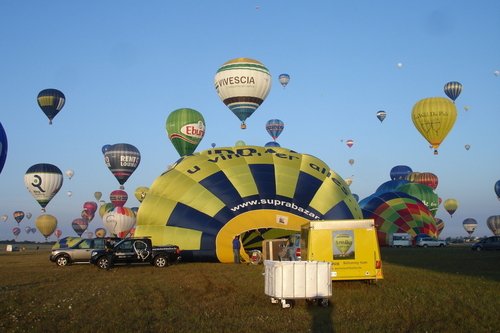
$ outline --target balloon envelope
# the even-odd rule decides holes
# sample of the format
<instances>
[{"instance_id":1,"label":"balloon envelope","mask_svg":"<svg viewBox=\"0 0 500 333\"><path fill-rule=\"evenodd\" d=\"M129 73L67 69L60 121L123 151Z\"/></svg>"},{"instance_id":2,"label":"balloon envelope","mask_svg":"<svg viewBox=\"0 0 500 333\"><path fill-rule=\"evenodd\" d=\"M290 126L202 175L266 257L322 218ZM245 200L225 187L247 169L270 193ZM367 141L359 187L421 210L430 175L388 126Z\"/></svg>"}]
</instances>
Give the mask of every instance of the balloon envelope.
<instances>
[{"instance_id":1,"label":"balloon envelope","mask_svg":"<svg viewBox=\"0 0 500 333\"><path fill-rule=\"evenodd\" d=\"M135 225L136 221L136 217L134 212L130 208L124 207L116 207L111 211L106 213L103 217L103 221L104 225L107 230L111 235L124 238L128 235L130 231Z\"/></svg>"},{"instance_id":2,"label":"balloon envelope","mask_svg":"<svg viewBox=\"0 0 500 333\"><path fill-rule=\"evenodd\" d=\"M69 169L65 171L66 176L70 179L73 177L74 173L75 172L71 169Z\"/></svg>"},{"instance_id":3,"label":"balloon envelope","mask_svg":"<svg viewBox=\"0 0 500 333\"><path fill-rule=\"evenodd\" d=\"M353 146L354 142L352 139L350 139L346 141L346 145L350 148Z\"/></svg>"},{"instance_id":4,"label":"balloon envelope","mask_svg":"<svg viewBox=\"0 0 500 333\"><path fill-rule=\"evenodd\" d=\"M440 97L432 97L419 100L414 106L412 110L412 120L416 128L434 149L434 154L438 154L437 150L454 125L457 115L457 111L455 105L448 99Z\"/></svg>"},{"instance_id":5,"label":"balloon envelope","mask_svg":"<svg viewBox=\"0 0 500 333\"><path fill-rule=\"evenodd\" d=\"M48 118L49 120L49 124L53 124L52 123L53 118L60 112L63 107L65 103L65 98L64 94L60 91L56 89L46 89L41 91L40 91L37 97L37 101L39 106Z\"/></svg>"},{"instance_id":6,"label":"balloon envelope","mask_svg":"<svg viewBox=\"0 0 500 333\"><path fill-rule=\"evenodd\" d=\"M360 203L363 212L363 216L368 219L374 219L377 230L377 234L380 246L390 245L389 240L390 234L397 233L407 233L414 237L419 234L425 234L432 237L436 237L437 235L435 220L428 208L418 199L405 193L399 192L387 192L385 193L372 195L368 200L363 199Z\"/></svg>"},{"instance_id":7,"label":"balloon envelope","mask_svg":"<svg viewBox=\"0 0 500 333\"><path fill-rule=\"evenodd\" d=\"M453 81L446 83L444 86L444 91L447 96L454 101L457 99L460 94L462 90L462 85L460 82L454 81Z\"/></svg>"},{"instance_id":8,"label":"balloon envelope","mask_svg":"<svg viewBox=\"0 0 500 333\"><path fill-rule=\"evenodd\" d=\"M376 115L380 122L383 122L387 115L388 114L384 111L378 111L376 114Z\"/></svg>"},{"instance_id":9,"label":"balloon envelope","mask_svg":"<svg viewBox=\"0 0 500 333\"><path fill-rule=\"evenodd\" d=\"M110 196L110 200L114 207L123 207L126 202L128 199L128 195L125 191L121 190L115 190L111 192Z\"/></svg>"},{"instance_id":10,"label":"balloon envelope","mask_svg":"<svg viewBox=\"0 0 500 333\"><path fill-rule=\"evenodd\" d=\"M494 235L499 236L500 236L500 215L496 215L492 216L489 216L487 219L487 225Z\"/></svg>"},{"instance_id":11,"label":"balloon envelope","mask_svg":"<svg viewBox=\"0 0 500 333\"><path fill-rule=\"evenodd\" d=\"M18 224L22 221L25 216L24 212L22 211L15 211L13 214L13 216L15 220Z\"/></svg>"},{"instance_id":12,"label":"balloon envelope","mask_svg":"<svg viewBox=\"0 0 500 333\"><path fill-rule=\"evenodd\" d=\"M148 191L149 191L149 188L144 186L140 186L142 187L137 187L134 193L134 195L139 202L142 202L146 196Z\"/></svg>"},{"instance_id":13,"label":"balloon envelope","mask_svg":"<svg viewBox=\"0 0 500 333\"><path fill-rule=\"evenodd\" d=\"M426 185L418 183L409 183L399 186L397 189L398 192L402 192L410 195L418 199L425 204L433 216L435 216L437 212L439 204L438 195L434 192L432 188Z\"/></svg>"},{"instance_id":14,"label":"balloon envelope","mask_svg":"<svg viewBox=\"0 0 500 333\"><path fill-rule=\"evenodd\" d=\"M8 147L8 143L6 133L0 121L0 173L1 173L5 163L7 155Z\"/></svg>"},{"instance_id":15,"label":"balloon envelope","mask_svg":"<svg viewBox=\"0 0 500 333\"><path fill-rule=\"evenodd\" d=\"M81 236L88 226L88 220L81 218L77 218L72 221L72 227L74 231L79 235L77 236Z\"/></svg>"},{"instance_id":16,"label":"balloon envelope","mask_svg":"<svg viewBox=\"0 0 500 333\"><path fill-rule=\"evenodd\" d=\"M95 199L99 201L102 197L102 192L96 191L94 194Z\"/></svg>"},{"instance_id":17,"label":"balloon envelope","mask_svg":"<svg viewBox=\"0 0 500 333\"><path fill-rule=\"evenodd\" d=\"M284 128L284 122L278 119L272 119L267 121L266 126L266 130L273 139L274 140L276 140L282 132Z\"/></svg>"},{"instance_id":18,"label":"balloon envelope","mask_svg":"<svg viewBox=\"0 0 500 333\"><path fill-rule=\"evenodd\" d=\"M299 231L302 224L310 220L319 219L344 219L361 218L361 212L345 181L322 161L310 155L302 154L284 148L272 147L246 146L220 148L207 150L180 160L169 170L165 172L154 181L138 212L135 236L152 236L153 243L160 244L175 243L183 249L183 259L190 260L232 262L233 258L231 242L235 235L251 230L263 228L273 228Z\"/></svg>"},{"instance_id":19,"label":"balloon envelope","mask_svg":"<svg viewBox=\"0 0 500 333\"><path fill-rule=\"evenodd\" d=\"M136 169L140 163L141 156L139 150L134 146L130 144L124 143L119 143L110 146L104 153L104 159L106 164L109 169L113 174L118 181L120 185L124 184Z\"/></svg>"},{"instance_id":20,"label":"balloon envelope","mask_svg":"<svg viewBox=\"0 0 500 333\"><path fill-rule=\"evenodd\" d=\"M14 227L12 230L13 233L16 238L21 232L21 229L18 227Z\"/></svg>"},{"instance_id":21,"label":"balloon envelope","mask_svg":"<svg viewBox=\"0 0 500 333\"><path fill-rule=\"evenodd\" d=\"M242 122L241 127L242 129L246 128L245 122L263 102L266 98L270 91L272 82L269 70L260 62L256 60L248 58L237 58L228 61L219 68L215 76L215 88L220 98L223 102Z\"/></svg>"},{"instance_id":22,"label":"balloon envelope","mask_svg":"<svg viewBox=\"0 0 500 333\"><path fill-rule=\"evenodd\" d=\"M443 204L445 209L450 215L452 218L453 213L458 209L458 201L455 199L453 199L449 198L451 199L446 199Z\"/></svg>"},{"instance_id":23,"label":"balloon envelope","mask_svg":"<svg viewBox=\"0 0 500 333\"><path fill-rule=\"evenodd\" d=\"M25 185L34 198L39 203L43 210L60 189L63 183L63 176L61 171L57 166L47 163L40 163L32 166L27 170L24 176L24 181Z\"/></svg>"},{"instance_id":24,"label":"balloon envelope","mask_svg":"<svg viewBox=\"0 0 500 333\"><path fill-rule=\"evenodd\" d=\"M407 175L412 172L412 170L409 166L403 165L395 165L390 171L390 176L391 180L397 180L406 179Z\"/></svg>"},{"instance_id":25,"label":"balloon envelope","mask_svg":"<svg viewBox=\"0 0 500 333\"><path fill-rule=\"evenodd\" d=\"M496 194L498 199L500 200L500 180L499 180L495 183L494 188L495 194Z\"/></svg>"},{"instance_id":26,"label":"balloon envelope","mask_svg":"<svg viewBox=\"0 0 500 333\"><path fill-rule=\"evenodd\" d=\"M181 157L182 156L189 155L193 153L203 138L205 133L205 121L201 113L193 109L187 108L181 108L170 113L166 121L166 131L171 142Z\"/></svg>"},{"instance_id":27,"label":"balloon envelope","mask_svg":"<svg viewBox=\"0 0 500 333\"><path fill-rule=\"evenodd\" d=\"M438 184L438 177L434 174L430 172L422 172L417 175L416 176L414 182L417 183L426 185L430 187L434 190L437 188Z\"/></svg>"},{"instance_id":28,"label":"balloon envelope","mask_svg":"<svg viewBox=\"0 0 500 333\"><path fill-rule=\"evenodd\" d=\"M279 75L279 80L280 84L284 87L286 87L290 80L290 76L291 75L287 74L284 73Z\"/></svg>"},{"instance_id":29,"label":"balloon envelope","mask_svg":"<svg viewBox=\"0 0 500 333\"><path fill-rule=\"evenodd\" d=\"M278 142L274 141L269 141L271 142L267 142L265 145L265 147L280 147L280 144Z\"/></svg>"},{"instance_id":30,"label":"balloon envelope","mask_svg":"<svg viewBox=\"0 0 500 333\"><path fill-rule=\"evenodd\" d=\"M463 222L463 227L468 234L469 234L469 237L474 232L477 226L477 222L475 219L471 218L466 218Z\"/></svg>"},{"instance_id":31,"label":"balloon envelope","mask_svg":"<svg viewBox=\"0 0 500 333\"><path fill-rule=\"evenodd\" d=\"M43 215L38 216L35 222L36 227L40 232L46 239L54 232L57 226L57 220L53 215L47 214L41 214Z\"/></svg>"}]
</instances>

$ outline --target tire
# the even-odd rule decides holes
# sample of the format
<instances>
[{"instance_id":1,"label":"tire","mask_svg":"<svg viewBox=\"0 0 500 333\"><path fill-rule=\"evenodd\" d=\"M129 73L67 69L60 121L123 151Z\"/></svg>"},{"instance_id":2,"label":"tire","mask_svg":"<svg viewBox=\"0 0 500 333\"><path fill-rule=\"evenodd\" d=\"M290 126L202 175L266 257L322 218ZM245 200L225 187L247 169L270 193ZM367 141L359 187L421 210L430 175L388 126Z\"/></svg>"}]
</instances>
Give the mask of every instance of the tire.
<instances>
[{"instance_id":1,"label":"tire","mask_svg":"<svg viewBox=\"0 0 500 333\"><path fill-rule=\"evenodd\" d=\"M325 298L326 299L322 299L320 302L320 304L321 306L326 308L326 306L327 308L329 304L329 300Z\"/></svg>"},{"instance_id":2,"label":"tire","mask_svg":"<svg viewBox=\"0 0 500 333\"><path fill-rule=\"evenodd\" d=\"M55 263L56 261L56 265L61 266L66 266L70 264L70 260L68 256L66 255L61 255L57 257Z\"/></svg>"},{"instance_id":3,"label":"tire","mask_svg":"<svg viewBox=\"0 0 500 333\"><path fill-rule=\"evenodd\" d=\"M424 244L423 247L426 248L429 246L426 244Z\"/></svg>"},{"instance_id":4,"label":"tire","mask_svg":"<svg viewBox=\"0 0 500 333\"><path fill-rule=\"evenodd\" d=\"M102 256L104 257L99 258L97 262L97 264L98 268L103 269L108 269L109 265L109 261L107 257L106 256Z\"/></svg>"},{"instance_id":5,"label":"tire","mask_svg":"<svg viewBox=\"0 0 500 333\"><path fill-rule=\"evenodd\" d=\"M477 246L479 247L476 247L476 251L482 251L482 247L481 246Z\"/></svg>"},{"instance_id":6,"label":"tire","mask_svg":"<svg viewBox=\"0 0 500 333\"><path fill-rule=\"evenodd\" d=\"M153 263L155 267L161 268L165 267L169 265L169 262L167 257L163 255L159 255L154 258L154 263Z\"/></svg>"},{"instance_id":7,"label":"tire","mask_svg":"<svg viewBox=\"0 0 500 333\"><path fill-rule=\"evenodd\" d=\"M439 247L444 247L445 245L444 244L440 244Z\"/></svg>"}]
</instances>

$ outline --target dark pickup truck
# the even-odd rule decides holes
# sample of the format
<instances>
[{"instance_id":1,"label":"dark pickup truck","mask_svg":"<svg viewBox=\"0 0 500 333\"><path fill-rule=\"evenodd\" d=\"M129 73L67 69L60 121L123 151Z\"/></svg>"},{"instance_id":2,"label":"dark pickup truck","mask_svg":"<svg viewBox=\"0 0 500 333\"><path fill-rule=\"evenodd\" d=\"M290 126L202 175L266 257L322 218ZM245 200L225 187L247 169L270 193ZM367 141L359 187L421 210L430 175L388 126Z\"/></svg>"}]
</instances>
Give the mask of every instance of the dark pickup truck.
<instances>
[{"instance_id":1,"label":"dark pickup truck","mask_svg":"<svg viewBox=\"0 0 500 333\"><path fill-rule=\"evenodd\" d=\"M144 238L130 238L124 239L114 245L112 252L113 265L122 264L149 263L157 267L164 267L177 262L180 260L180 251L179 247L175 245L153 246L150 238L142 237ZM92 251L90 262L102 269L109 269L109 258L105 248Z\"/></svg>"}]
</instances>

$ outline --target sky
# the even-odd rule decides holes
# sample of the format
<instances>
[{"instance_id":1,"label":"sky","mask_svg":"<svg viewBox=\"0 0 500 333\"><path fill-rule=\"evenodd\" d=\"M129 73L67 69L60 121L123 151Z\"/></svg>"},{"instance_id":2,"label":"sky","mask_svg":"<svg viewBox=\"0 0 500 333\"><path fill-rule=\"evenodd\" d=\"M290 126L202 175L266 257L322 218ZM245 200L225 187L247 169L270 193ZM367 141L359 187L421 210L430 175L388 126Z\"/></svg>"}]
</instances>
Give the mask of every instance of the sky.
<instances>
[{"instance_id":1,"label":"sky","mask_svg":"<svg viewBox=\"0 0 500 333\"><path fill-rule=\"evenodd\" d=\"M11 214L18 209L34 216L19 223L22 231L17 240L43 241L41 233L25 234L24 227L33 225L42 209L24 186L24 174L30 166L39 163L50 163L75 173L71 179L65 178L62 188L47 206L47 213L56 216L64 236L77 236L70 226L73 219L80 217L84 201L95 201L94 192L101 191L106 201L119 184L105 164L101 149L104 144L131 143L141 151L141 164L124 185L129 197L126 207L139 206L132 192L139 186L149 187L179 156L167 137L164 124L170 112L183 107L197 109L205 118L206 134L196 151L208 150L213 142L218 146L233 146L239 139L250 145L263 145L272 139L264 128L267 120L277 118L284 121L285 129L277 140L281 146L318 157L344 178L352 178L351 191L362 199L373 193L379 185L388 180L391 168L396 165L407 165L417 172L432 172L440 178L436 193L443 199L456 198L460 206L451 218L441 205L436 215L446 223L441 237L468 236L461 225L465 218L477 219L476 236L491 235L485 221L489 216L500 214L500 205L493 188L500 175L500 133L497 128L500 117L500 76L493 75L500 67L500 2L496 0L473 1L435 0L409 1L283 1L279 0L151 1L114 0L106 1L29 1L5 0L0 2L0 42L2 53L0 67L0 120L9 138L7 161L0 175L0 215L8 215L7 222L0 222L0 239L13 239L12 228L18 225ZM265 101L247 121L247 129L241 131L239 119L221 102L214 88L214 77L218 68L229 59L245 57L260 60L271 72L273 85ZM463 83L463 91L456 101L458 120L435 156L411 121L412 106L423 97L446 97L442 87L451 80ZM54 87L65 94L67 103L51 124L36 102L38 91ZM284 89L279 83L278 75L288 73L292 79ZM97 213L88 230L104 226ZM378 110L387 111L387 117L382 123L375 117ZM355 144L349 149L344 142L353 139Z\"/></svg>"}]
</instances>

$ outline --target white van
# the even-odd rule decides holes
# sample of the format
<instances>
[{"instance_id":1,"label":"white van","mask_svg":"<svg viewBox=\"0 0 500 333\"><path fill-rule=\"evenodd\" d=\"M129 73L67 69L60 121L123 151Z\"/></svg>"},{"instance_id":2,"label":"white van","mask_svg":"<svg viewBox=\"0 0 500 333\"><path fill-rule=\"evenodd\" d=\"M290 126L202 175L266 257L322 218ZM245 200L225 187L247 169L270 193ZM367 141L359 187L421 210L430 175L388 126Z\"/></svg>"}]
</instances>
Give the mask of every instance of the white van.
<instances>
[{"instance_id":1,"label":"white van","mask_svg":"<svg viewBox=\"0 0 500 333\"><path fill-rule=\"evenodd\" d=\"M389 245L392 247L410 247L412 244L412 240L410 234L406 233L392 233L394 234L389 234Z\"/></svg>"}]
</instances>

